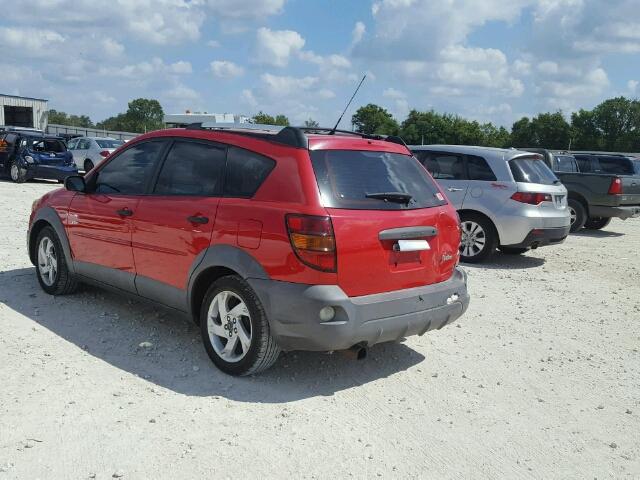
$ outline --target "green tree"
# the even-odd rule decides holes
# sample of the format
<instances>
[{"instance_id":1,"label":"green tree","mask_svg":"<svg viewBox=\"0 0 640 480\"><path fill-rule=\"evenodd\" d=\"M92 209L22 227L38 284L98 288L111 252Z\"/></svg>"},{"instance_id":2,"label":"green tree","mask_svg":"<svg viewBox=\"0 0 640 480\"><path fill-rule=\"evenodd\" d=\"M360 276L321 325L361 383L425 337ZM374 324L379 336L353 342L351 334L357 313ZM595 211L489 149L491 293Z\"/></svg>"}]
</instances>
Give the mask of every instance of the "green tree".
<instances>
[{"instance_id":1,"label":"green tree","mask_svg":"<svg viewBox=\"0 0 640 480\"><path fill-rule=\"evenodd\" d=\"M572 113L571 121L572 133L572 143L571 148L577 150L602 150L602 137L596 125L593 111L581 109L577 112Z\"/></svg>"},{"instance_id":2,"label":"green tree","mask_svg":"<svg viewBox=\"0 0 640 480\"><path fill-rule=\"evenodd\" d=\"M624 97L619 97L607 100L598 105L593 111L593 120L596 128L600 133L601 143L603 150L614 151L634 151L640 148L640 102L637 100L630 100Z\"/></svg>"},{"instance_id":3,"label":"green tree","mask_svg":"<svg viewBox=\"0 0 640 480\"><path fill-rule=\"evenodd\" d=\"M514 147L537 147L553 149L565 149L569 146L572 135L571 125L567 122L561 112L553 113L542 113L530 120L528 117L524 117L513 124L511 135L511 139Z\"/></svg>"},{"instance_id":4,"label":"green tree","mask_svg":"<svg viewBox=\"0 0 640 480\"><path fill-rule=\"evenodd\" d=\"M480 126L483 136L483 146L487 146L501 148L506 148L511 146L511 135L505 127L497 127L491 123L485 123Z\"/></svg>"},{"instance_id":5,"label":"green tree","mask_svg":"<svg viewBox=\"0 0 640 480\"><path fill-rule=\"evenodd\" d=\"M319 127L319 123L311 118L308 119L304 121L304 126L308 128L312 128Z\"/></svg>"},{"instance_id":6,"label":"green tree","mask_svg":"<svg viewBox=\"0 0 640 480\"><path fill-rule=\"evenodd\" d=\"M386 109L374 104L370 104L359 108L352 117L352 122L357 132L368 134L393 135L397 135L399 130L398 123Z\"/></svg>"},{"instance_id":7,"label":"green tree","mask_svg":"<svg viewBox=\"0 0 640 480\"><path fill-rule=\"evenodd\" d=\"M133 132L144 132L163 128L163 121L164 113L162 107L158 101L153 99L138 98L129 102L126 114L127 121L131 126Z\"/></svg>"},{"instance_id":8,"label":"green tree","mask_svg":"<svg viewBox=\"0 0 640 480\"><path fill-rule=\"evenodd\" d=\"M93 123L89 117L85 115L70 115L64 112L51 109L48 113L48 123L53 124L57 124L61 125L83 127L88 128L93 127Z\"/></svg>"},{"instance_id":9,"label":"green tree","mask_svg":"<svg viewBox=\"0 0 640 480\"><path fill-rule=\"evenodd\" d=\"M261 111L252 117L251 123L268 125L272 125L289 126L289 120L285 115L281 114L274 117Z\"/></svg>"}]
</instances>

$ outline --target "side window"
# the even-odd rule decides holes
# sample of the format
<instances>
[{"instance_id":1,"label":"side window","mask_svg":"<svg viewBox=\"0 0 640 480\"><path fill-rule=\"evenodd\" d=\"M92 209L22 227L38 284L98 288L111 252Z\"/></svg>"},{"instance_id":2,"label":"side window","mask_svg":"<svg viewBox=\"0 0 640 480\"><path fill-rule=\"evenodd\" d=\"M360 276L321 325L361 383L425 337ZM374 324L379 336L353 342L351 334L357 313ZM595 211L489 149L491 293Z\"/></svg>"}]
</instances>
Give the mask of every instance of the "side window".
<instances>
[{"instance_id":1,"label":"side window","mask_svg":"<svg viewBox=\"0 0 640 480\"><path fill-rule=\"evenodd\" d=\"M132 195L145 193L145 187L152 174L156 160L165 143L161 141L150 141L134 145L108 161L106 165L98 171L95 181L95 192L100 193L132 194Z\"/></svg>"},{"instance_id":2,"label":"side window","mask_svg":"<svg viewBox=\"0 0 640 480\"><path fill-rule=\"evenodd\" d=\"M425 158L424 163L428 171L432 174L433 178L443 180L464 180L465 176L463 158L459 155L441 152L430 152L429 156Z\"/></svg>"},{"instance_id":3,"label":"side window","mask_svg":"<svg viewBox=\"0 0 640 480\"><path fill-rule=\"evenodd\" d=\"M606 174L627 175L634 175L633 167L629 159L622 157L611 157L601 156L597 158L598 166L598 171Z\"/></svg>"},{"instance_id":4,"label":"side window","mask_svg":"<svg viewBox=\"0 0 640 480\"><path fill-rule=\"evenodd\" d=\"M575 157L579 167L580 172L585 173L592 173L591 163L591 159L590 156L586 155L576 155Z\"/></svg>"},{"instance_id":5,"label":"side window","mask_svg":"<svg viewBox=\"0 0 640 480\"><path fill-rule=\"evenodd\" d=\"M67 149L70 150L74 150L76 146L77 142L77 140L75 139L71 139L67 144Z\"/></svg>"},{"instance_id":6,"label":"side window","mask_svg":"<svg viewBox=\"0 0 640 480\"><path fill-rule=\"evenodd\" d=\"M214 145L192 142L176 141L171 148L162 167L154 190L155 194L164 195L211 196L220 195L222 190L222 180L225 162L225 149Z\"/></svg>"},{"instance_id":7,"label":"side window","mask_svg":"<svg viewBox=\"0 0 640 480\"><path fill-rule=\"evenodd\" d=\"M554 156L554 171L561 172L566 172L573 173L578 171L578 169L576 161L573 157L564 155L562 156Z\"/></svg>"},{"instance_id":8,"label":"side window","mask_svg":"<svg viewBox=\"0 0 640 480\"><path fill-rule=\"evenodd\" d=\"M467 160L468 176L469 180L488 181L496 181L497 179L495 175L488 164L484 158L478 156L468 155Z\"/></svg>"},{"instance_id":9,"label":"side window","mask_svg":"<svg viewBox=\"0 0 640 480\"><path fill-rule=\"evenodd\" d=\"M225 196L232 197L251 198L262 184L272 170L275 166L275 161L271 159L244 149L233 147L229 147L227 155L227 171L224 192Z\"/></svg>"}]
</instances>

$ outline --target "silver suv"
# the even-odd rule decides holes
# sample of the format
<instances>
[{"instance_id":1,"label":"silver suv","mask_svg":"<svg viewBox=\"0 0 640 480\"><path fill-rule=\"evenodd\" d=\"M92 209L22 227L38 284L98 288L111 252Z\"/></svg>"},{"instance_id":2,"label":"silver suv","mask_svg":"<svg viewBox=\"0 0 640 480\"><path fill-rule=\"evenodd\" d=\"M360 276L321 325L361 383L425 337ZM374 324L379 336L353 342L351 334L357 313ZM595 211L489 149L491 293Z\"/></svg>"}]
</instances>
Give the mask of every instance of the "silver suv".
<instances>
[{"instance_id":1,"label":"silver suv","mask_svg":"<svg viewBox=\"0 0 640 480\"><path fill-rule=\"evenodd\" d=\"M539 247L563 242L569 233L570 215L567 206L567 191L538 154L510 149L502 149L468 146L430 145L410 147L414 154L438 182L458 211L462 226L461 261L474 263L486 260L498 247L503 253L520 254Z\"/></svg>"}]
</instances>

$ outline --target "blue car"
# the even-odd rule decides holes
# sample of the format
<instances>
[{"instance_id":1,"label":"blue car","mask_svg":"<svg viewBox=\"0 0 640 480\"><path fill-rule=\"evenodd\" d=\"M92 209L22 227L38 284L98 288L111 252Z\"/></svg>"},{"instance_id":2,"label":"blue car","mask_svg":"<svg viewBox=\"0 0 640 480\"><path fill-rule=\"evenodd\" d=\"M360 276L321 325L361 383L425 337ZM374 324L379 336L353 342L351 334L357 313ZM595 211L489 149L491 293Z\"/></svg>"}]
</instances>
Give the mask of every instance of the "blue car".
<instances>
[{"instance_id":1,"label":"blue car","mask_svg":"<svg viewBox=\"0 0 640 480\"><path fill-rule=\"evenodd\" d=\"M77 175L77 168L74 163L72 153L68 151L65 143L62 138L41 133L29 131L14 130L0 133L0 168L10 176L11 180L17 183L22 183L30 179L51 179L63 182L68 176Z\"/></svg>"}]
</instances>

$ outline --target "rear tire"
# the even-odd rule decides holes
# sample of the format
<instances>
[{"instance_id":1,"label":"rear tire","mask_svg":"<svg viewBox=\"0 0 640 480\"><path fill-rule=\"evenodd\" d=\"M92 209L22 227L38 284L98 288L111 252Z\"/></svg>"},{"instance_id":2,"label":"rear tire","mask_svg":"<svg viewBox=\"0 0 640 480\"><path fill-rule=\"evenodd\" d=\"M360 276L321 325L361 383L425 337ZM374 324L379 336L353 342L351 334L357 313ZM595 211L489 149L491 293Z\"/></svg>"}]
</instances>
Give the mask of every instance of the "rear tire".
<instances>
[{"instance_id":1,"label":"rear tire","mask_svg":"<svg viewBox=\"0 0 640 480\"><path fill-rule=\"evenodd\" d=\"M84 163L84 167L85 173L87 173L94 168L94 164L91 159L86 159Z\"/></svg>"},{"instance_id":2,"label":"rear tire","mask_svg":"<svg viewBox=\"0 0 640 480\"><path fill-rule=\"evenodd\" d=\"M200 316L201 333L206 351L213 363L226 374L237 376L251 375L267 369L275 363L280 353L280 349L270 332L270 327L264 308L256 294L247 282L237 275L221 277L211 285L203 300Z\"/></svg>"},{"instance_id":3,"label":"rear tire","mask_svg":"<svg viewBox=\"0 0 640 480\"><path fill-rule=\"evenodd\" d=\"M27 171L19 165L15 159L11 162L9 171L11 180L15 183L23 183L26 181L26 177Z\"/></svg>"},{"instance_id":4,"label":"rear tire","mask_svg":"<svg viewBox=\"0 0 640 480\"><path fill-rule=\"evenodd\" d=\"M528 251L528 248L525 248L507 247L502 246L498 249L504 254L511 254L516 255L523 254Z\"/></svg>"},{"instance_id":5,"label":"rear tire","mask_svg":"<svg viewBox=\"0 0 640 480\"><path fill-rule=\"evenodd\" d=\"M611 218L595 217L591 217L585 222L584 228L591 230L599 230L604 228L609 225L612 219Z\"/></svg>"},{"instance_id":6,"label":"rear tire","mask_svg":"<svg viewBox=\"0 0 640 480\"><path fill-rule=\"evenodd\" d=\"M570 213L571 217L570 232L574 233L578 231L583 228L587 220L587 216L586 209L583 204L579 201L575 199L568 199L568 206Z\"/></svg>"},{"instance_id":7,"label":"rear tire","mask_svg":"<svg viewBox=\"0 0 640 480\"><path fill-rule=\"evenodd\" d=\"M61 243L56 233L52 227L47 226L40 231L36 243L36 271L38 280L41 287L45 292L51 295L64 295L72 293L77 289L77 282L69 270Z\"/></svg>"},{"instance_id":8,"label":"rear tire","mask_svg":"<svg viewBox=\"0 0 640 480\"><path fill-rule=\"evenodd\" d=\"M477 214L469 213L460 214L461 220L462 236L460 248L461 261L467 263L479 263L489 258L494 252L498 243L498 236L494 226L487 218Z\"/></svg>"}]
</instances>

